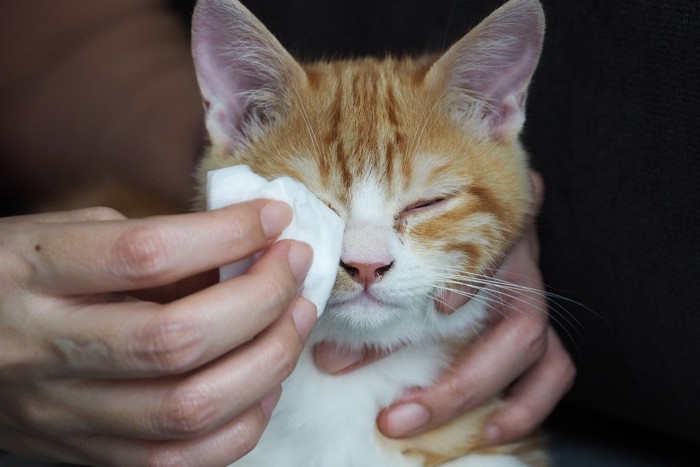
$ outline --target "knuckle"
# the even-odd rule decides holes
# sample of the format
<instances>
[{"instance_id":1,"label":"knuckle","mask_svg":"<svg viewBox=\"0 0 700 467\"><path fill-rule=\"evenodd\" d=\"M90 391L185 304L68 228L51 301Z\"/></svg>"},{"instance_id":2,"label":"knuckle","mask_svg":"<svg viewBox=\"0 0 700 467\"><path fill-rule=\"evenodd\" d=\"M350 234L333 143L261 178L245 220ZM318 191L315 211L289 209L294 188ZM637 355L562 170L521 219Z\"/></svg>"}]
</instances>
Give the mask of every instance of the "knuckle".
<instances>
[{"instance_id":1,"label":"knuckle","mask_svg":"<svg viewBox=\"0 0 700 467\"><path fill-rule=\"evenodd\" d=\"M446 413L450 412L461 413L480 404L480 399L476 393L469 389L462 377L456 374L452 374L448 378L443 380L441 384L441 395L435 399L438 404L437 406L441 408L441 412Z\"/></svg>"},{"instance_id":2,"label":"knuckle","mask_svg":"<svg viewBox=\"0 0 700 467\"><path fill-rule=\"evenodd\" d=\"M3 225L0 231L0 275L3 277L13 278L15 280L7 281L0 281L0 285L9 287L20 282L24 282L34 275L37 271L37 262L33 255L34 251L33 245L28 243L28 239L31 238L31 232L35 229L35 225L29 222L15 222L11 224Z\"/></svg>"},{"instance_id":3,"label":"knuckle","mask_svg":"<svg viewBox=\"0 0 700 467\"><path fill-rule=\"evenodd\" d=\"M263 206L256 202L246 201L231 207L236 211L236 215L228 218L227 229L227 237L233 242L246 248L258 248L267 243L261 228L260 215L260 209Z\"/></svg>"},{"instance_id":4,"label":"knuckle","mask_svg":"<svg viewBox=\"0 0 700 467\"><path fill-rule=\"evenodd\" d=\"M168 235L164 229L155 226L144 224L138 224L127 229L118 237L113 247L113 254L122 275L134 282L160 278L168 273L171 265L170 254L174 249L173 238Z\"/></svg>"},{"instance_id":5,"label":"knuckle","mask_svg":"<svg viewBox=\"0 0 700 467\"><path fill-rule=\"evenodd\" d=\"M525 337L525 344L526 352L530 355L538 357L542 356L546 351L549 343L547 327L542 325L542 323L531 320L527 320L528 322L523 328L522 332Z\"/></svg>"},{"instance_id":6,"label":"knuckle","mask_svg":"<svg viewBox=\"0 0 700 467\"><path fill-rule=\"evenodd\" d=\"M274 276L265 276L261 283L263 293L270 298L273 302L278 303L284 302L288 300L292 294L290 289L285 282L280 280Z\"/></svg>"},{"instance_id":7,"label":"knuckle","mask_svg":"<svg viewBox=\"0 0 700 467\"><path fill-rule=\"evenodd\" d=\"M238 439L237 454L243 456L247 454L253 450L256 446L261 435L253 437L249 436L240 436Z\"/></svg>"},{"instance_id":8,"label":"knuckle","mask_svg":"<svg viewBox=\"0 0 700 467\"><path fill-rule=\"evenodd\" d=\"M560 370L561 372L560 380L566 383L567 388L570 388L573 384L576 378L577 374L577 369L573 361L570 356L565 352L560 363L562 369Z\"/></svg>"},{"instance_id":9,"label":"knuckle","mask_svg":"<svg viewBox=\"0 0 700 467\"><path fill-rule=\"evenodd\" d=\"M276 373L283 379L290 375L296 366L299 355L301 351L301 344L297 340L299 339L292 339L292 342L283 342L278 340L272 341L268 347L268 357L269 361L274 362Z\"/></svg>"},{"instance_id":10,"label":"knuckle","mask_svg":"<svg viewBox=\"0 0 700 467\"><path fill-rule=\"evenodd\" d=\"M65 435L72 428L73 420L68 421L67 416L66 409L63 403L51 400L33 392L30 394L19 396L13 396L11 405L7 403L3 404L3 414L14 427L20 431L29 432L35 432L38 430L42 430L46 427L53 427L53 431L54 435Z\"/></svg>"},{"instance_id":11,"label":"knuckle","mask_svg":"<svg viewBox=\"0 0 700 467\"><path fill-rule=\"evenodd\" d=\"M517 435L517 437L522 437L527 435L534 431L538 425L542 417L530 406L521 404L520 406L510 408L509 419L508 417L509 422L508 426L511 431Z\"/></svg>"},{"instance_id":12,"label":"knuckle","mask_svg":"<svg viewBox=\"0 0 700 467\"><path fill-rule=\"evenodd\" d=\"M265 427L265 422L260 414L260 416L248 417L238 423L236 423L232 429L234 433L233 439L236 439L235 456L239 458L245 455L254 449L258 443Z\"/></svg>"},{"instance_id":13,"label":"knuckle","mask_svg":"<svg viewBox=\"0 0 700 467\"><path fill-rule=\"evenodd\" d=\"M17 397L12 405L7 408L7 415L14 419L16 423L24 427L30 427L47 426L46 424L51 422L49 414L50 411L42 404L38 404L34 398L26 397Z\"/></svg>"},{"instance_id":14,"label":"knuckle","mask_svg":"<svg viewBox=\"0 0 700 467\"><path fill-rule=\"evenodd\" d=\"M179 373L191 369L199 360L203 352L205 339L202 329L199 325L190 321L171 317L158 317L150 322L140 331L132 335L135 348L135 356L149 367L153 367L157 370L172 373Z\"/></svg>"},{"instance_id":15,"label":"knuckle","mask_svg":"<svg viewBox=\"0 0 700 467\"><path fill-rule=\"evenodd\" d=\"M284 305L289 305L296 292L296 288L291 285L292 281L290 280L286 281L280 280L279 275L269 275L260 275L259 280L257 285L262 297L266 297L268 303Z\"/></svg>"},{"instance_id":16,"label":"knuckle","mask_svg":"<svg viewBox=\"0 0 700 467\"><path fill-rule=\"evenodd\" d=\"M0 251L2 251L4 255L18 245L23 235L21 231L27 229L23 228L25 224L21 222L15 222L11 224L10 223L0 224L2 235L0 235Z\"/></svg>"},{"instance_id":17,"label":"knuckle","mask_svg":"<svg viewBox=\"0 0 700 467\"><path fill-rule=\"evenodd\" d=\"M248 228L248 224L240 217L232 218L230 223L228 226L227 235L231 241L237 243L245 242L249 242L252 240L251 235L250 228Z\"/></svg>"},{"instance_id":18,"label":"knuckle","mask_svg":"<svg viewBox=\"0 0 700 467\"><path fill-rule=\"evenodd\" d=\"M209 395L209 391L205 387L186 388L177 390L163 401L164 407L162 421L162 429L171 436L188 438L204 434L211 430L214 424L217 406L216 401Z\"/></svg>"},{"instance_id":19,"label":"knuckle","mask_svg":"<svg viewBox=\"0 0 700 467\"><path fill-rule=\"evenodd\" d=\"M570 389L576 378L578 370L574 361L569 353L561 342L553 329L550 329L550 344L548 348L550 363L549 368L551 368L552 377L566 390Z\"/></svg>"}]
</instances>

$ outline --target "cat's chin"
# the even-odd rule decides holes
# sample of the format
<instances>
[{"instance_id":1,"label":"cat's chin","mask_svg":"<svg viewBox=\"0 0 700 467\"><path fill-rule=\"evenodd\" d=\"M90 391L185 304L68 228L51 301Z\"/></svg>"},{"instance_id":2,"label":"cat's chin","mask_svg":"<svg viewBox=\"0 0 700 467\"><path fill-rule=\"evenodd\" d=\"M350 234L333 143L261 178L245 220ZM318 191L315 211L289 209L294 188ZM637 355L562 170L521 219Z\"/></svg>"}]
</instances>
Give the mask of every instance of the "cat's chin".
<instances>
[{"instance_id":1,"label":"cat's chin","mask_svg":"<svg viewBox=\"0 0 700 467\"><path fill-rule=\"evenodd\" d=\"M403 305L400 303L393 303L370 292L363 292L351 297L338 299L331 299L330 303L330 307L336 309L346 308L357 314L380 314Z\"/></svg>"},{"instance_id":2,"label":"cat's chin","mask_svg":"<svg viewBox=\"0 0 700 467\"><path fill-rule=\"evenodd\" d=\"M429 300L419 308L415 302L409 310L405 303L393 303L365 294L361 294L352 299L338 300L332 300L326 308L314 331L315 341L332 341L344 346L352 347L369 346L380 348L393 348L408 343L413 343L423 341L427 338L426 332L428 328L420 325L426 318L426 314L437 313Z\"/></svg>"},{"instance_id":3,"label":"cat's chin","mask_svg":"<svg viewBox=\"0 0 700 467\"><path fill-rule=\"evenodd\" d=\"M365 295L352 300L348 300L330 304L326 309L323 316L328 320L332 320L337 323L342 322L345 329L354 329L360 332L368 332L377 331L391 325L392 322L398 319L402 310L400 305L388 303L376 298Z\"/></svg>"},{"instance_id":4,"label":"cat's chin","mask_svg":"<svg viewBox=\"0 0 700 467\"><path fill-rule=\"evenodd\" d=\"M365 347L392 349L411 344L427 344L446 340L473 337L482 329L487 317L486 303L488 296L480 294L451 314L442 313L437 310L430 294L426 294L423 298L414 296L409 300L399 304L393 304L381 299L358 295L354 298L342 300L337 295L331 299L315 327L310 340L313 344L321 341L332 342L344 347L357 349Z\"/></svg>"}]
</instances>

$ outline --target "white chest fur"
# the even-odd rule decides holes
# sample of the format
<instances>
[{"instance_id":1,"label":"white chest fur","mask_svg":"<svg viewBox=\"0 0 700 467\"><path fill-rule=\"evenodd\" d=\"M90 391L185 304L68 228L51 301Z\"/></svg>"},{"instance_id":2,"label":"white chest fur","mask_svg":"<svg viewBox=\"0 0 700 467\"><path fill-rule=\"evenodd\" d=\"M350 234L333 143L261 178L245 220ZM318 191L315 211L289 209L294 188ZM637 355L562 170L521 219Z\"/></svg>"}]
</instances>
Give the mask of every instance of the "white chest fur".
<instances>
[{"instance_id":1,"label":"white chest fur","mask_svg":"<svg viewBox=\"0 0 700 467\"><path fill-rule=\"evenodd\" d=\"M323 339L323 322L314 332L293 373L283 384L282 396L262 437L256 448L234 465L246 467L411 467L423 465L417 459L403 456L398 450L380 436L376 427L376 418L380 410L390 405L410 386L427 386L449 365L451 358L444 341L462 338L468 340L474 337L486 315L483 297L478 296L450 315L440 315L434 311L426 315L426 326L432 328L442 339L431 338L428 343L409 345L368 366L341 376L333 376L320 372L315 365L311 350L314 342Z\"/></svg>"},{"instance_id":2,"label":"white chest fur","mask_svg":"<svg viewBox=\"0 0 700 467\"><path fill-rule=\"evenodd\" d=\"M293 373L283 385L282 397L262 438L255 449L234 465L264 467L326 467L417 466L421 464L414 459L408 459L383 445L376 429L375 422L378 412L397 398L406 387L429 384L448 363L447 354L441 346L422 345L405 348L374 364L342 376L330 376L322 373L315 367L310 350L306 349Z\"/></svg>"}]
</instances>

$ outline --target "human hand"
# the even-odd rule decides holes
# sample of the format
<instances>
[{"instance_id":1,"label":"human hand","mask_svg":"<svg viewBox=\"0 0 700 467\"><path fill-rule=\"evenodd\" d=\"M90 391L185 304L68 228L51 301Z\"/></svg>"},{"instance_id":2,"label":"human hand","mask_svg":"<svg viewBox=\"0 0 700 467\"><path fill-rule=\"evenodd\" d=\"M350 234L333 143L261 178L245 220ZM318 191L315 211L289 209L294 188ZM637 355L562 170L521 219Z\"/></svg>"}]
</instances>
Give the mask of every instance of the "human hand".
<instances>
[{"instance_id":1,"label":"human hand","mask_svg":"<svg viewBox=\"0 0 700 467\"><path fill-rule=\"evenodd\" d=\"M525 235L507 256L495 279L512 283L492 303L491 324L478 340L456 359L450 371L445 373L431 387L410 389L399 400L379 414L377 424L381 431L389 437L409 437L440 426L503 393L505 405L487 420L484 443L488 445L507 443L523 437L531 432L546 418L573 383L576 368L553 328L549 324L541 277L538 266L539 246L533 222ZM350 352L340 351L333 344L321 343L315 349L316 362L321 369L332 374L342 374L377 360L385 355L374 351ZM446 297L440 311L454 310L466 302L467 298L455 293ZM533 216L538 212L543 195L543 182L538 174L533 173L532 177L536 195Z\"/></svg>"},{"instance_id":2,"label":"human hand","mask_svg":"<svg viewBox=\"0 0 700 467\"><path fill-rule=\"evenodd\" d=\"M255 445L279 397L281 381L292 371L316 317L315 306L298 295L313 254L305 243L286 241L272 243L291 219L291 209L283 202L253 201L214 211L130 221L111 209L93 209L0 219L0 414L0 449L44 460L97 465L226 464L238 459ZM265 248L266 252L245 275L218 284L205 272ZM134 290L129 299L121 301L123 290Z\"/></svg>"}]
</instances>

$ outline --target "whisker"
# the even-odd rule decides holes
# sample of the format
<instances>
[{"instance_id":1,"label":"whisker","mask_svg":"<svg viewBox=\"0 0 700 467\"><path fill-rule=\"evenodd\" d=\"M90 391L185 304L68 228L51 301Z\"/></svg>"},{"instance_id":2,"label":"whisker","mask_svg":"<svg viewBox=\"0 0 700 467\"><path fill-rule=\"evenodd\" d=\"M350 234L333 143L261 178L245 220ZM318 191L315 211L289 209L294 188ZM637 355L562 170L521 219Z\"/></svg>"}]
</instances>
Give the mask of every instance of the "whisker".
<instances>
[{"instance_id":1,"label":"whisker","mask_svg":"<svg viewBox=\"0 0 700 467\"><path fill-rule=\"evenodd\" d=\"M468 298L471 300L475 300L479 303L490 308L493 306L492 302L487 299L482 297L477 294L473 294L463 290L455 289L448 287L437 286L436 289L449 291ZM459 309L451 306L450 306L453 312ZM505 314L503 318L508 318ZM443 300L442 303L446 304Z\"/></svg>"},{"instance_id":2,"label":"whisker","mask_svg":"<svg viewBox=\"0 0 700 467\"><path fill-rule=\"evenodd\" d=\"M410 143L407 147L406 154L407 155L413 154L416 149L421 143L426 132L427 125L431 117L438 107L438 104L442 102L443 97L447 91L443 90L438 98L434 100L432 105L430 109L426 114L424 108L422 109L420 126L418 131L414 133Z\"/></svg>"},{"instance_id":3,"label":"whisker","mask_svg":"<svg viewBox=\"0 0 700 467\"><path fill-rule=\"evenodd\" d=\"M320 157L323 157L325 154L320 145L316 134L310 121L306 107L303 102L303 101L297 93L293 93L292 95L299 108L300 108L302 117L308 134L315 149Z\"/></svg>"},{"instance_id":4,"label":"whisker","mask_svg":"<svg viewBox=\"0 0 700 467\"><path fill-rule=\"evenodd\" d=\"M560 294L549 291L551 290L545 290L544 293L548 299L565 301L579 307L592 314L598 318L603 319L601 315L596 312L582 303ZM492 279L501 283L507 284L514 287L525 287L505 280L494 277ZM498 272L498 269L492 269L484 268L484 271L495 273ZM517 277L525 278L528 276L521 274L509 273ZM550 288L547 284L543 284L546 289Z\"/></svg>"},{"instance_id":5,"label":"whisker","mask_svg":"<svg viewBox=\"0 0 700 467\"><path fill-rule=\"evenodd\" d=\"M550 318L573 340L570 330L581 328L581 322L561 304L556 299L560 298L574 303L578 303L565 297L535 288L524 286L489 276L456 274L444 268L431 268L436 271L447 286L440 288L473 299L474 293L466 292L456 287L465 286L479 289L490 298L488 305L492 308L498 308L493 304L494 300L503 307L516 311L521 311L512 302L519 302L531 306L544 307ZM540 294L543 299L543 303L537 298Z\"/></svg>"},{"instance_id":6,"label":"whisker","mask_svg":"<svg viewBox=\"0 0 700 467\"><path fill-rule=\"evenodd\" d=\"M476 299L481 303L485 304L488 308L498 313L505 319L511 319L511 317L501 309L509 309L515 312L522 313L522 310L512 303L517 301L533 306L532 300L538 300L533 297L506 293L501 289L495 289L483 288L479 290L488 297L482 299L479 295L459 289L453 289L449 287L437 287L444 290L448 290L459 295L464 296L472 300ZM552 310L557 312L555 315L549 312L551 309L547 306L547 302L543 300L544 310L548 314L549 318L557 324L566 334L573 343L575 341L569 328L576 329L580 327L580 323L573 316L564 309L565 313L559 310ZM571 320L575 320L575 324Z\"/></svg>"}]
</instances>

